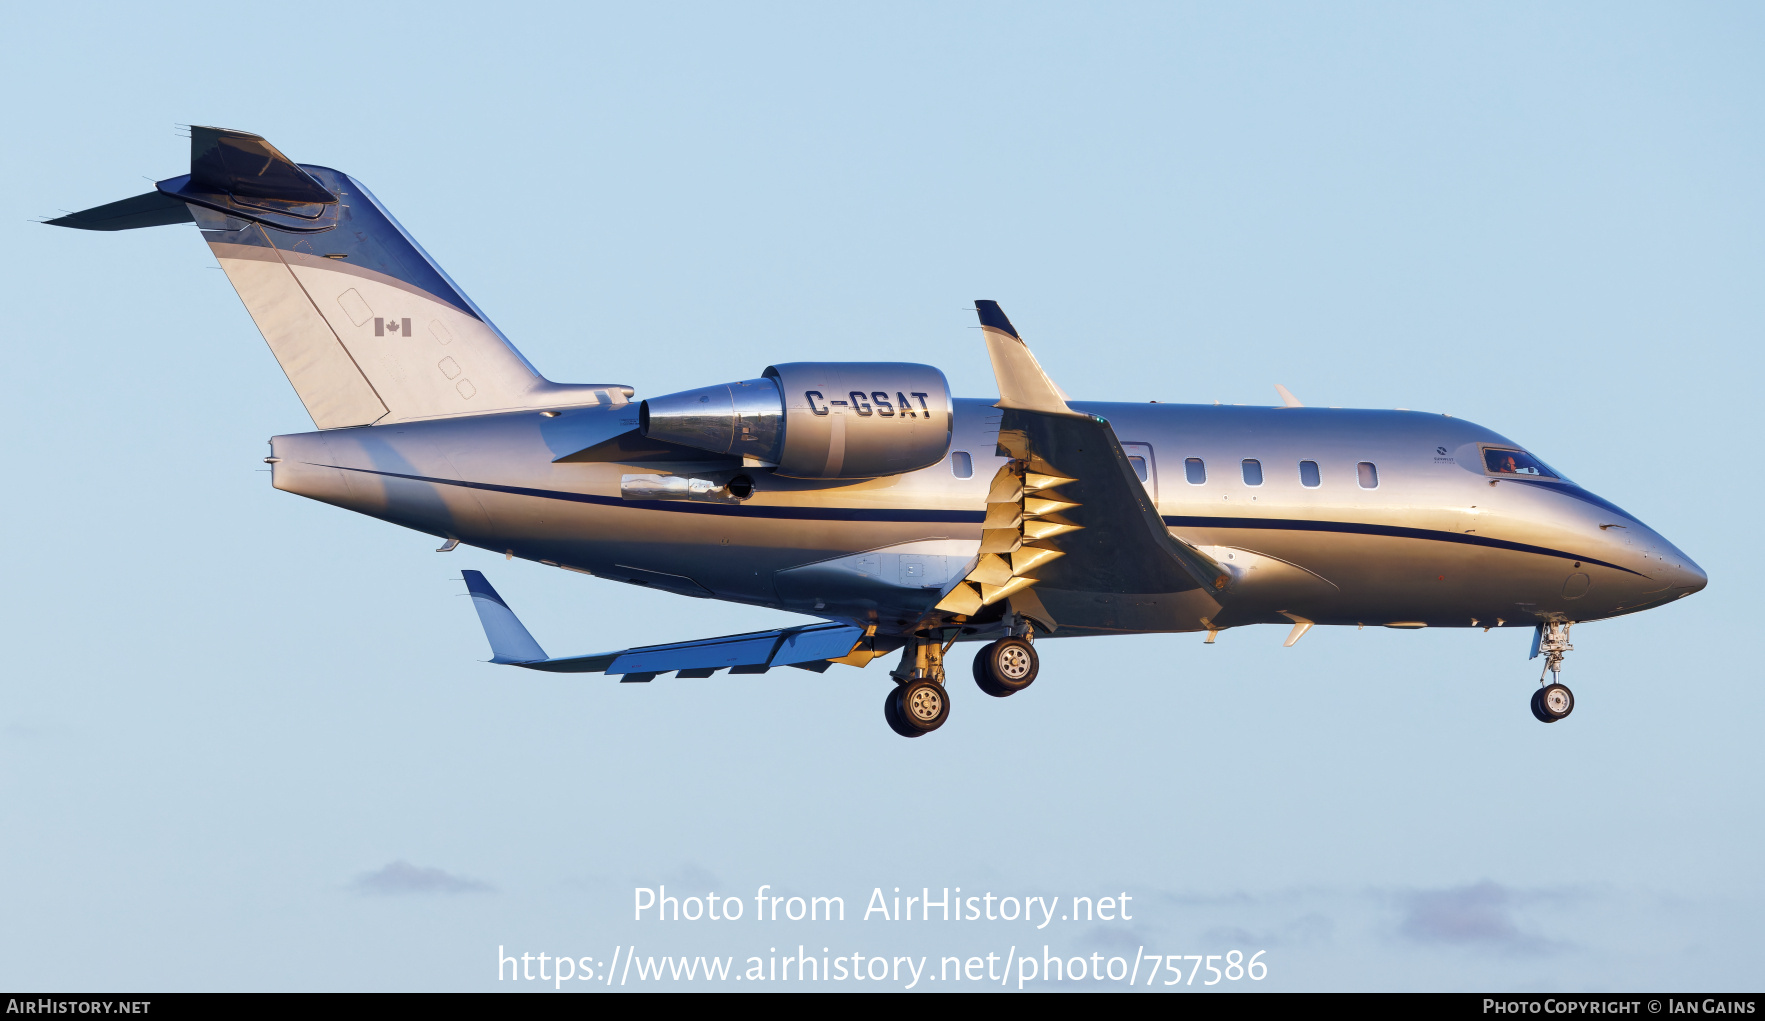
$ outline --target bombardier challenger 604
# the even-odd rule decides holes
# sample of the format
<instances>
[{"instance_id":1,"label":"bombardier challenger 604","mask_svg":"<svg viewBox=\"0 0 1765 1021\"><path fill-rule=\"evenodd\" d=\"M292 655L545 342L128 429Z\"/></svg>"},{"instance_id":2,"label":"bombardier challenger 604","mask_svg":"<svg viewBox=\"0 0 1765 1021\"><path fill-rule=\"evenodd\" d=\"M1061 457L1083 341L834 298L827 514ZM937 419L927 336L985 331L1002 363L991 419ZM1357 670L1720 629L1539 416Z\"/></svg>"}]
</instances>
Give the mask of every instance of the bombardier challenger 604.
<instances>
[{"instance_id":1,"label":"bombardier challenger 604","mask_svg":"<svg viewBox=\"0 0 1765 1021\"><path fill-rule=\"evenodd\" d=\"M253 133L192 127L190 173L158 182L155 191L47 221L95 231L195 222L318 428L270 439L273 486L439 537L603 579L812 615L822 622L757 633L559 658L546 655L480 571L463 571L497 663L550 672L603 672L627 681L758 673L787 665L817 672L897 654L883 709L890 728L910 738L938 729L950 714L945 659L956 642L979 642L972 675L988 696L1013 696L1038 677L1038 639L1157 632L1218 632L1248 624L1290 624L1289 646L1315 625L1532 629L1532 656L1545 659L1530 709L1544 723L1568 717L1575 700L1559 676L1572 624L1654 608L1703 589L1704 571L1662 536L1501 435L1458 418L1419 412L1306 408L1281 386L1282 407L1074 402L1045 373L996 301L975 302L998 398L953 398L939 368L896 362L816 362L767 365L754 377L639 400L627 385L553 383L543 377L358 181L333 169L295 163Z\"/></svg>"}]
</instances>

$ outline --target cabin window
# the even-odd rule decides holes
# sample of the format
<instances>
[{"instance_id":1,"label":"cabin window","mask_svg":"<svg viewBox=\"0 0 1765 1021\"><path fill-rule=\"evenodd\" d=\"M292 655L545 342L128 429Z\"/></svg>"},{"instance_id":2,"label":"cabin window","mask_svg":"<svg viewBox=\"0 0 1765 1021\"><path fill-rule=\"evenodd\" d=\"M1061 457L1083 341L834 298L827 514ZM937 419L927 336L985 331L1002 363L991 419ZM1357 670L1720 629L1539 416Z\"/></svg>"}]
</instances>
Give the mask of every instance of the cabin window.
<instances>
[{"instance_id":1,"label":"cabin window","mask_svg":"<svg viewBox=\"0 0 1765 1021\"><path fill-rule=\"evenodd\" d=\"M1304 460L1299 463L1300 480L1303 486L1309 488L1318 488L1321 484L1320 468L1316 461Z\"/></svg>"},{"instance_id":2,"label":"cabin window","mask_svg":"<svg viewBox=\"0 0 1765 1021\"><path fill-rule=\"evenodd\" d=\"M1128 459L1139 480L1143 483L1149 481L1149 472L1146 457L1135 455L1129 455Z\"/></svg>"},{"instance_id":3,"label":"cabin window","mask_svg":"<svg viewBox=\"0 0 1765 1021\"><path fill-rule=\"evenodd\" d=\"M1261 486L1263 482L1263 476L1262 467L1259 460L1253 459L1244 459L1242 463L1242 474L1244 482L1247 486Z\"/></svg>"},{"instance_id":4,"label":"cabin window","mask_svg":"<svg viewBox=\"0 0 1765 1021\"><path fill-rule=\"evenodd\" d=\"M1197 485L1206 484L1206 472L1204 463L1201 458L1192 457L1185 460L1185 477L1190 484Z\"/></svg>"},{"instance_id":5,"label":"cabin window","mask_svg":"<svg viewBox=\"0 0 1765 1021\"><path fill-rule=\"evenodd\" d=\"M1555 473L1531 455L1521 450L1509 449L1485 448L1484 457L1487 471L1494 474L1517 475L1546 478L1558 478Z\"/></svg>"},{"instance_id":6,"label":"cabin window","mask_svg":"<svg viewBox=\"0 0 1765 1021\"><path fill-rule=\"evenodd\" d=\"M950 466L953 475L960 479L967 479L973 477L973 463L971 453L964 451L954 451L951 456Z\"/></svg>"},{"instance_id":7,"label":"cabin window","mask_svg":"<svg viewBox=\"0 0 1765 1021\"><path fill-rule=\"evenodd\" d=\"M1359 486L1364 489L1376 489L1379 485L1377 469L1375 463L1363 461L1358 463L1357 467Z\"/></svg>"}]
</instances>

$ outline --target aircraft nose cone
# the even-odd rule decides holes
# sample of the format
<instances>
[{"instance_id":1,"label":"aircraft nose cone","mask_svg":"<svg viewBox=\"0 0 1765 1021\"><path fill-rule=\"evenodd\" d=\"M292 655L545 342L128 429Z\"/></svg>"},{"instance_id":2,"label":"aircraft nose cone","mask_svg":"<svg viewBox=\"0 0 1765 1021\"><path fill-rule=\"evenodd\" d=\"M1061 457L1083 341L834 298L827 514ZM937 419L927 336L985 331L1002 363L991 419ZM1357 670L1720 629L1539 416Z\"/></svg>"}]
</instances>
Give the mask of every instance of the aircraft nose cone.
<instances>
[{"instance_id":1,"label":"aircraft nose cone","mask_svg":"<svg viewBox=\"0 0 1765 1021\"><path fill-rule=\"evenodd\" d=\"M1700 591L1707 586L1708 579L1707 575L1699 565L1685 557L1682 563L1676 565L1674 583L1676 587L1684 589L1687 595Z\"/></svg>"}]
</instances>

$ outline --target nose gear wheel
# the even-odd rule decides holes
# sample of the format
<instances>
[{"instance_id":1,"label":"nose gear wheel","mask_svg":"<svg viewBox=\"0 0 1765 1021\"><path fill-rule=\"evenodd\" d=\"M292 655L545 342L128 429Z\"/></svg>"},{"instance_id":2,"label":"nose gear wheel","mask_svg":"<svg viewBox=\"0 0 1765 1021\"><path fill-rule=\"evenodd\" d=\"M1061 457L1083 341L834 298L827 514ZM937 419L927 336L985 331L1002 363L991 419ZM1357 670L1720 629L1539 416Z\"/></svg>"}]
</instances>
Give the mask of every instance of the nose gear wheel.
<instances>
[{"instance_id":1,"label":"nose gear wheel","mask_svg":"<svg viewBox=\"0 0 1765 1021\"><path fill-rule=\"evenodd\" d=\"M1533 714L1542 722L1551 723L1565 718L1572 712L1574 705L1574 696L1568 687L1559 683L1552 683L1536 692L1532 700Z\"/></svg>"}]
</instances>

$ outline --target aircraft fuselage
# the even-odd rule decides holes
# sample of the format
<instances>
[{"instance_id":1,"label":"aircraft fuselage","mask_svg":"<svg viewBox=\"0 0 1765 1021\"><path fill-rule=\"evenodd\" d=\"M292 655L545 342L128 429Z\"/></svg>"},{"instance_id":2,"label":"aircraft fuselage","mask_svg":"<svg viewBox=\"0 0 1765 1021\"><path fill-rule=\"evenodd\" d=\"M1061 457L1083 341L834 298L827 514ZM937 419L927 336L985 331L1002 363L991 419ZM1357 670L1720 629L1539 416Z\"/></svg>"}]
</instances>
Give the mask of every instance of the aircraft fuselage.
<instances>
[{"instance_id":1,"label":"aircraft fuselage","mask_svg":"<svg viewBox=\"0 0 1765 1021\"><path fill-rule=\"evenodd\" d=\"M1566 480L1491 471L1485 451L1522 449L1502 436L1462 419L1422 412L1073 402L1073 409L1109 419L1172 533L1213 556L1233 576L1216 609L1199 609L1193 601L1113 592L1065 601L1056 612L1060 635L1220 629L1255 622L1486 628L1598 619L1657 606L1701 589L1706 577L1693 561L1635 517ZM1006 459L995 450L1001 413L988 400L957 400L950 456L920 471L866 480L791 480L753 469L751 498L728 504L632 499L621 481L631 475L729 474L727 462L556 461L637 426L635 404L470 417L279 436L271 440L275 487L449 539L580 572L672 591L879 625L884 632L906 627L962 574L978 545L988 483Z\"/></svg>"}]
</instances>

